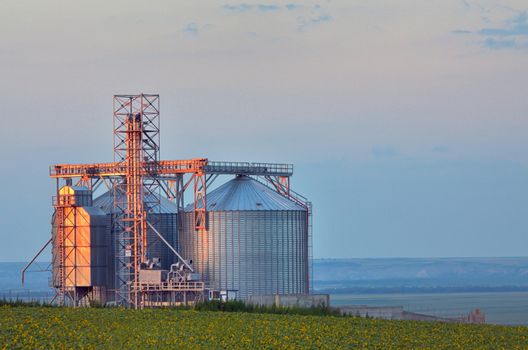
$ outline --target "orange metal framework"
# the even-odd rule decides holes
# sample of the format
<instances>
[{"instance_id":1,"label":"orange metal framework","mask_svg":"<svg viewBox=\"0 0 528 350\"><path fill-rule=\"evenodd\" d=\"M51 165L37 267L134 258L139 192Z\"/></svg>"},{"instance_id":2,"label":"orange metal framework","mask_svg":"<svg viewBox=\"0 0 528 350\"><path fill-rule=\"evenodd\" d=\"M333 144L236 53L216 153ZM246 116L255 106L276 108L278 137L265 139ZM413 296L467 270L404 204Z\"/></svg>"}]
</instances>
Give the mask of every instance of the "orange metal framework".
<instances>
[{"instance_id":1,"label":"orange metal framework","mask_svg":"<svg viewBox=\"0 0 528 350\"><path fill-rule=\"evenodd\" d=\"M74 178L85 177L90 178L127 176L127 165L120 162L112 162L110 163L76 164L59 164L55 165L50 168L50 177L63 179L68 178ZM175 160L152 162L141 162L140 171L141 175L156 174L161 178L164 174L169 178L175 175L190 173L196 173L203 170L209 161L205 158L198 158L187 160Z\"/></svg>"},{"instance_id":2,"label":"orange metal framework","mask_svg":"<svg viewBox=\"0 0 528 350\"><path fill-rule=\"evenodd\" d=\"M159 160L159 95L139 95L115 95L113 112L114 128L114 162L85 164L58 164L50 167L50 177L57 180L57 194L61 180L70 181L74 178L78 179L77 184L93 189L103 183L114 192L114 200L113 229L117 236L116 267L116 302L133 307L139 307L145 296L142 289L138 288L140 264L146 260L147 244L147 219L160 203L152 202L152 198L158 198L161 191L171 200L175 202L179 211L183 210L183 194L192 182L194 195L194 215L197 234L207 229L206 202L206 188L220 174L241 174L265 178L267 182L281 194L302 203L306 207L307 200L301 200L290 191L290 177L293 173L293 166L288 164L232 162L213 162L205 158L197 158L186 160ZM191 178L185 183L184 174L190 174ZM55 205L56 212L61 212L60 206Z\"/></svg>"},{"instance_id":3,"label":"orange metal framework","mask_svg":"<svg viewBox=\"0 0 528 350\"><path fill-rule=\"evenodd\" d=\"M115 95L113 102L114 142L114 161L118 167L125 167L125 174L113 185L114 197L114 207L113 230L116 235L116 302L138 306L141 299L141 292L129 286L139 280L140 265L147 260L147 211L155 211L157 204L151 198L160 198L147 195L157 193L158 187L155 180L150 177L156 172L156 165L159 160L159 95ZM151 168L144 171L143 162L152 164ZM147 196L152 203L144 203Z\"/></svg>"},{"instance_id":4,"label":"orange metal framework","mask_svg":"<svg viewBox=\"0 0 528 350\"><path fill-rule=\"evenodd\" d=\"M61 195L56 202L55 219L55 226L56 234L54 243L55 249L52 259L52 265L54 268L53 281L53 285L58 291L59 303L66 304L66 298L70 299L75 306L79 305L79 302L88 291L86 287L90 284L91 273L89 264L90 260L91 248L89 243L86 229L89 224L90 218L82 208L78 207L74 200L63 200L69 197ZM73 199L76 197L72 196L69 198Z\"/></svg>"}]
</instances>

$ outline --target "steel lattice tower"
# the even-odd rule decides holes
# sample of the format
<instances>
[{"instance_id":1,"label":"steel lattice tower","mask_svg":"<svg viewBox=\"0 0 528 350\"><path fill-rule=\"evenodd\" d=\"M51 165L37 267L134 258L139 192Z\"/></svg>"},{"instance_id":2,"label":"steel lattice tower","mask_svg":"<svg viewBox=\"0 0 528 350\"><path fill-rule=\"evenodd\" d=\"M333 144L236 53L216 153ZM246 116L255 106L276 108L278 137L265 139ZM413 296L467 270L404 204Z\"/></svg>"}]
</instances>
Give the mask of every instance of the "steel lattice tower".
<instances>
[{"instance_id":1,"label":"steel lattice tower","mask_svg":"<svg viewBox=\"0 0 528 350\"><path fill-rule=\"evenodd\" d=\"M118 167L123 166L126 175L113 184L115 209L112 222L116 238L116 299L117 303L137 306L141 299L141 292L136 290L132 287L139 278L140 263L147 261L147 220L148 212L154 212L159 206L159 183L154 179L159 160L159 95L115 95L113 100L114 140L114 161Z\"/></svg>"}]
</instances>

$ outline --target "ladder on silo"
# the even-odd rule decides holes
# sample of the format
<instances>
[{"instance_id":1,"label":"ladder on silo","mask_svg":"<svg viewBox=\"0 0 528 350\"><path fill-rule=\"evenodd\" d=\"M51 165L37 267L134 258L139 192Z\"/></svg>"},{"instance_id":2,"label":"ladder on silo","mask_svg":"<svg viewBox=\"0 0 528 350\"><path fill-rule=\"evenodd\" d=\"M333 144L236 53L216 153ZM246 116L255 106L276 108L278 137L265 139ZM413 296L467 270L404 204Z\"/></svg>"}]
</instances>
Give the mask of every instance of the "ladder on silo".
<instances>
[{"instance_id":1,"label":"ladder on silo","mask_svg":"<svg viewBox=\"0 0 528 350\"><path fill-rule=\"evenodd\" d=\"M306 202L308 225L308 243L307 241L308 247L308 274L309 278L308 285L309 294L313 293L313 209L312 202L308 201Z\"/></svg>"},{"instance_id":2,"label":"ladder on silo","mask_svg":"<svg viewBox=\"0 0 528 350\"><path fill-rule=\"evenodd\" d=\"M58 289L59 299L60 297L59 303L64 304L65 292L65 252L65 235L64 231L65 221L64 208L58 203L56 210L55 224L57 229L56 234L55 241L56 239L57 254L56 261L53 265L57 268L57 276L53 282L54 286L53 287Z\"/></svg>"}]
</instances>

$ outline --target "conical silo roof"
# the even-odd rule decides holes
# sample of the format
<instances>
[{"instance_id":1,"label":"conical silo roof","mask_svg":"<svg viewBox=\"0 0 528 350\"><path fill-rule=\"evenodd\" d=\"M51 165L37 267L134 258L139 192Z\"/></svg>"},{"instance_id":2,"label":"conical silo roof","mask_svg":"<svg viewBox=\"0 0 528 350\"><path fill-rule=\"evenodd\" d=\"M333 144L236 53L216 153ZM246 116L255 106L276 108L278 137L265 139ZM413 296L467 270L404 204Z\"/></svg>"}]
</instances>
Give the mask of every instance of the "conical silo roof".
<instances>
[{"instance_id":1,"label":"conical silo roof","mask_svg":"<svg viewBox=\"0 0 528 350\"><path fill-rule=\"evenodd\" d=\"M247 176L238 176L207 194L206 198L208 211L252 211L256 210L263 211L275 210L296 211L303 211L305 208L257 181ZM186 211L192 211L194 206L191 204L186 207Z\"/></svg>"},{"instance_id":2,"label":"conical silo roof","mask_svg":"<svg viewBox=\"0 0 528 350\"><path fill-rule=\"evenodd\" d=\"M114 191L107 191L93 201L93 206L101 208L105 213L110 213L114 212ZM159 200L160 204L157 208L154 209L154 213L159 214L172 214L177 213L177 206L166 198L161 195ZM152 203L156 202L156 197L153 195L146 195L144 201L148 206L148 203Z\"/></svg>"}]
</instances>

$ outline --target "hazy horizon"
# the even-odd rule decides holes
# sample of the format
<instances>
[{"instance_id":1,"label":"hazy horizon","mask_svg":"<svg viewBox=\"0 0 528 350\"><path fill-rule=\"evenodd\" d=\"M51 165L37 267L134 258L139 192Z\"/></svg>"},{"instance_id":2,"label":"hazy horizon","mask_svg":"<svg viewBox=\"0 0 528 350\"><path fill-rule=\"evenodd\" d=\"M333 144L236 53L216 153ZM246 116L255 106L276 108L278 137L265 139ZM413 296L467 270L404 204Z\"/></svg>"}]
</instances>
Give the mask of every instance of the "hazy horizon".
<instances>
[{"instance_id":1,"label":"hazy horizon","mask_svg":"<svg viewBox=\"0 0 528 350\"><path fill-rule=\"evenodd\" d=\"M389 260L393 259L402 260L443 260L441 259L453 260L460 259L465 260L498 259L528 259L528 255L523 256L430 256L428 257L424 256L420 257L418 256L414 257L394 256L372 257L317 257L313 258L314 261L337 260L343 261L348 260ZM20 260L18 261L9 261L0 261L0 263L27 263L27 261ZM40 258L34 261L37 263L51 263L51 260L47 260Z\"/></svg>"}]
</instances>

